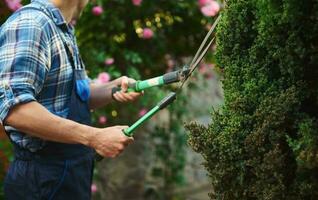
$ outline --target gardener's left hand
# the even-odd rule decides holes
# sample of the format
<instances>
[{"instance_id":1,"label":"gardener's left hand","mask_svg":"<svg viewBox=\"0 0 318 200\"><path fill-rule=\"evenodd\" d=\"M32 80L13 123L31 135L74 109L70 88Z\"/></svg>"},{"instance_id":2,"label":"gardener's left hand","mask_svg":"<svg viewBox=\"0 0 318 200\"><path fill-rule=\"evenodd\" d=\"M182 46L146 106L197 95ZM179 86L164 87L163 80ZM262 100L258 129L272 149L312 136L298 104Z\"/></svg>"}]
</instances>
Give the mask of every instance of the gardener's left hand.
<instances>
[{"instance_id":1,"label":"gardener's left hand","mask_svg":"<svg viewBox=\"0 0 318 200\"><path fill-rule=\"evenodd\" d=\"M127 92L128 86L129 83L133 83L137 81L131 78L125 77L127 76L123 76L119 78L114 81L118 84L117 85L121 87L121 91L119 91L113 94L114 99L119 102L127 102L134 101L140 97L142 94L143 96L143 92Z\"/></svg>"}]
</instances>

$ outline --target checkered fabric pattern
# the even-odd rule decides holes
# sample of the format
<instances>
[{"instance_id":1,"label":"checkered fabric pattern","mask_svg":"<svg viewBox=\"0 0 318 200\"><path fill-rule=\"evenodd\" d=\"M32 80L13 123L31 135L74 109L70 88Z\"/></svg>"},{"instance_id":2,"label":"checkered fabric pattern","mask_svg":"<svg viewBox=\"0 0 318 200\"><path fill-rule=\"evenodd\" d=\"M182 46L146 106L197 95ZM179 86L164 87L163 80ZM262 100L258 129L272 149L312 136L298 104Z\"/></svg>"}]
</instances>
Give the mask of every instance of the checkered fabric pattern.
<instances>
[{"instance_id":1,"label":"checkered fabric pattern","mask_svg":"<svg viewBox=\"0 0 318 200\"><path fill-rule=\"evenodd\" d=\"M52 4L48 1L44 0L33 0L30 4L15 12L0 28L0 122L2 123L11 108L15 105L32 101L37 101L51 112L62 117L67 117L68 111L68 105L72 88L73 68L70 60L67 55L65 45L68 45L74 61L76 70L84 67L80 58L78 48L76 42L72 25L67 24L60 11ZM45 145L45 141L25 134L20 131L8 126L4 126L9 134L11 140L20 146L28 149L33 152L41 148ZM32 9L24 9L29 6L38 6L43 11Z\"/></svg>"}]
</instances>

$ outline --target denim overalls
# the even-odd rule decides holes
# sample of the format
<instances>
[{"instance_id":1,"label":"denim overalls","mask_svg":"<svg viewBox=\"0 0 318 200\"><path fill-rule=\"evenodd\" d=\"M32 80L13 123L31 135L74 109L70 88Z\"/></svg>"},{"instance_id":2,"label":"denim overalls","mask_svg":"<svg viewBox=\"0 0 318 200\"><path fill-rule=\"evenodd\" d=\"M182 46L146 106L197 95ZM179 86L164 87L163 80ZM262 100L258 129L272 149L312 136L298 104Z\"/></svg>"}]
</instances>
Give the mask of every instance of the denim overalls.
<instances>
[{"instance_id":1,"label":"denim overalls","mask_svg":"<svg viewBox=\"0 0 318 200\"><path fill-rule=\"evenodd\" d=\"M15 158L8 171L5 181L4 192L5 190L5 199L12 200L53 200L67 200L71 199L78 200L87 200L91 199L91 188L94 160L94 152L91 148L78 144L68 144L53 142L47 142L47 144L43 149L33 153L16 145L14 147ZM82 124L90 125L90 111L88 106L89 88L88 84L85 80L85 74L84 69L75 69L73 58L66 44L64 45L68 53L68 57L73 67L73 86L69 106L70 109L67 118ZM40 10L40 7L24 8Z\"/></svg>"}]
</instances>

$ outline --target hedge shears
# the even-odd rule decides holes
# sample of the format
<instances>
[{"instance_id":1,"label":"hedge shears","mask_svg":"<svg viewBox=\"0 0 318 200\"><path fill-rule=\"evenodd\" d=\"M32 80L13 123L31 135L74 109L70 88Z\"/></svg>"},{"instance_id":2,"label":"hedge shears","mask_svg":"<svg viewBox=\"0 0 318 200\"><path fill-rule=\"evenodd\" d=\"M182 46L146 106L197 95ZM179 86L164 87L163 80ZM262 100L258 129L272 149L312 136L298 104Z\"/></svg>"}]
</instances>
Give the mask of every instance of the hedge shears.
<instances>
[{"instance_id":1,"label":"hedge shears","mask_svg":"<svg viewBox=\"0 0 318 200\"><path fill-rule=\"evenodd\" d=\"M176 98L178 92L181 92L183 86L188 79L201 62L208 50L212 44L215 38L211 36L215 29L222 15L219 15L209 31L202 42L194 57L189 65L185 65L182 69L164 74L164 75L149 79L140 81L136 81L135 83L129 84L127 92L131 92L132 91L136 92L140 92L146 89L157 86L165 85L177 82L181 83L179 87L176 92L172 92L164 98L154 107L139 119L132 125L126 129L123 130L123 132L126 136L131 137L133 136L133 132L139 127L146 121L148 120L159 111L163 109L172 103ZM111 90L113 94L118 91L122 91L120 87L116 87ZM99 160L102 158L99 154L97 160Z\"/></svg>"}]
</instances>

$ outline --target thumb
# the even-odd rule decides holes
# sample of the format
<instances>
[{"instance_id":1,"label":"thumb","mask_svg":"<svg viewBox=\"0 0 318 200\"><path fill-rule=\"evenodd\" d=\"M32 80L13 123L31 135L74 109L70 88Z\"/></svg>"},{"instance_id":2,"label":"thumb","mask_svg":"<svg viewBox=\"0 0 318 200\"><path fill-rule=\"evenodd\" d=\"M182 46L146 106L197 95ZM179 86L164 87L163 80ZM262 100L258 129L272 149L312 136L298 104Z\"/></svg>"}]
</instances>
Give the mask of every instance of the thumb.
<instances>
[{"instance_id":1,"label":"thumb","mask_svg":"<svg viewBox=\"0 0 318 200\"><path fill-rule=\"evenodd\" d=\"M128 78L124 76L123 78L122 76L121 84L121 88L123 92L126 92L128 88L128 84L129 82Z\"/></svg>"}]
</instances>

